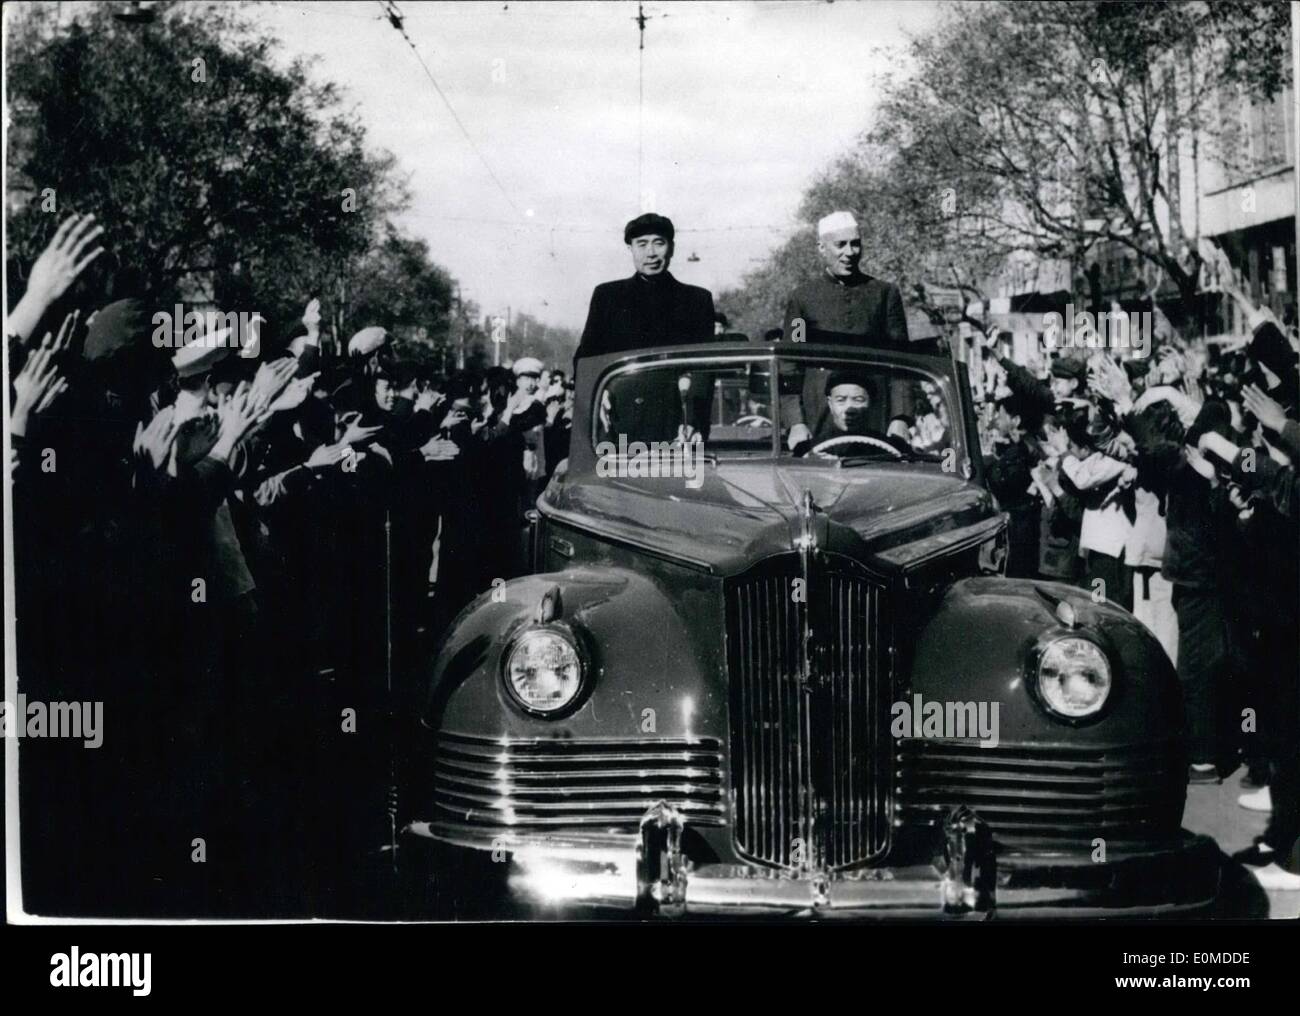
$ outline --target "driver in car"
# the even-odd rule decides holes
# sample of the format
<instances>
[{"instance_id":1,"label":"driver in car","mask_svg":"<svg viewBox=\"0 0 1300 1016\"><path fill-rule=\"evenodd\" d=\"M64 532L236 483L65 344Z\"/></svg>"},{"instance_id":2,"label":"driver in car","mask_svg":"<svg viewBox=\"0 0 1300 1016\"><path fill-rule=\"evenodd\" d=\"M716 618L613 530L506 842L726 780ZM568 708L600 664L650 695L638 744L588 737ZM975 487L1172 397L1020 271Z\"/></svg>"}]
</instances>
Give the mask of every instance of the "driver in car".
<instances>
[{"instance_id":1,"label":"driver in car","mask_svg":"<svg viewBox=\"0 0 1300 1016\"><path fill-rule=\"evenodd\" d=\"M901 416L890 419L885 434L874 430L868 426L872 384L868 376L852 369L832 372L827 382L826 399L828 411L819 422L817 429L810 439L799 443L794 449L795 456L803 456L818 446L835 438L857 436L872 439L868 441L845 441L825 450L824 454L839 456L870 454L872 441L893 446L904 454L912 451L907 420Z\"/></svg>"}]
</instances>

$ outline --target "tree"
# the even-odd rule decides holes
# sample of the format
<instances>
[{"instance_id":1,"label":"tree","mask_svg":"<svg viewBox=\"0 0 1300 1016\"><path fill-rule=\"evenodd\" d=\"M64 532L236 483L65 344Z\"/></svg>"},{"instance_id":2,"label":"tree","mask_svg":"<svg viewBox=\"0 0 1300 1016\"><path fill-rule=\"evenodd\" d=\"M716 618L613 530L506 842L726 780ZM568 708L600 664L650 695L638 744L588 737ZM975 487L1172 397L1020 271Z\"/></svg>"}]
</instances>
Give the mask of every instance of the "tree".
<instances>
[{"instance_id":1,"label":"tree","mask_svg":"<svg viewBox=\"0 0 1300 1016\"><path fill-rule=\"evenodd\" d=\"M878 119L863 139L863 147L892 152L891 170L919 200L952 195L947 213L952 233L987 256L1029 254L1039 258L1066 258L1079 264L1099 246L1115 244L1173 288L1184 312L1195 311L1203 258L1192 223L1183 222L1176 182L1178 166L1190 147L1230 165L1241 146L1236 127L1213 114L1225 82L1242 86L1258 98L1270 98L1286 81L1286 4L1002 2L951 8L941 28L910 44L913 72L888 84Z\"/></svg>"},{"instance_id":2,"label":"tree","mask_svg":"<svg viewBox=\"0 0 1300 1016\"><path fill-rule=\"evenodd\" d=\"M181 292L204 293L222 309L259 311L271 322L295 322L308 295L328 292L380 238L386 218L407 200L390 155L366 151L364 129L354 116L342 111L335 86L314 83L301 59L280 68L273 61L276 41L258 33L232 6L179 3L163 9L153 23L127 25L113 18L109 5L78 6L71 28L56 25L52 5L34 5L11 25L8 74L14 127L8 167L18 193L9 236L13 269L29 264L62 218L72 211L93 212L106 229L103 269L86 281L94 296L135 294L166 308ZM53 194L57 215L44 198Z\"/></svg>"},{"instance_id":3,"label":"tree","mask_svg":"<svg viewBox=\"0 0 1300 1016\"><path fill-rule=\"evenodd\" d=\"M449 341L454 281L447 272L432 261L426 241L401 235L389 225L381 243L359 261L349 280L351 292L342 303L345 330L352 331L370 325L377 325L433 345Z\"/></svg>"}]
</instances>

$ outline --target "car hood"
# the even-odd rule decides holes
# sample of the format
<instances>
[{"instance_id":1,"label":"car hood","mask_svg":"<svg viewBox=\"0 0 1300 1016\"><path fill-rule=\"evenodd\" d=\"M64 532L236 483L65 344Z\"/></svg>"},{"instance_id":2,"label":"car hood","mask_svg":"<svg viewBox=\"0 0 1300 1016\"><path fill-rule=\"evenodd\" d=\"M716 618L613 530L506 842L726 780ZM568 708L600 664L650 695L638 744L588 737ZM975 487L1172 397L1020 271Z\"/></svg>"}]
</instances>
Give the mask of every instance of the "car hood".
<instances>
[{"instance_id":1,"label":"car hood","mask_svg":"<svg viewBox=\"0 0 1300 1016\"><path fill-rule=\"evenodd\" d=\"M541 500L542 512L550 518L726 575L739 573L765 557L790 551L801 527L805 491L829 521L823 550L869 559L883 569L905 568L945 547L960 544L966 531L976 534L999 514L988 491L959 477L921 467L871 464L839 469L820 464L764 463L723 462L705 466L701 484L693 489L681 478L606 478L597 482L553 483Z\"/></svg>"}]
</instances>

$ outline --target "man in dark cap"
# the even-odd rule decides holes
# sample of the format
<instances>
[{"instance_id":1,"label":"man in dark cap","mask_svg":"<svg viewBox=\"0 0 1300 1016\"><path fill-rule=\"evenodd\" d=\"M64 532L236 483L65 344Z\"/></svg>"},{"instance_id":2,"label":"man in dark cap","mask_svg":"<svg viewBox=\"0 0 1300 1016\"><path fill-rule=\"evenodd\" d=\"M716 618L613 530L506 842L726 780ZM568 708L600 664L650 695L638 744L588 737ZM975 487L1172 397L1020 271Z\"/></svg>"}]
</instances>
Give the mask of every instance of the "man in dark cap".
<instances>
[{"instance_id":1,"label":"man in dark cap","mask_svg":"<svg viewBox=\"0 0 1300 1016\"><path fill-rule=\"evenodd\" d=\"M887 443L903 451L911 451L906 418L898 417L890 420L885 433L872 429L872 393L878 386L878 379L872 378L868 372L849 369L830 371L826 386L826 411L821 418L818 428L811 437L794 448L795 456L802 456L819 444L839 437L856 436L869 438L878 443ZM870 454L870 442L847 442L826 452L835 455L853 455Z\"/></svg>"},{"instance_id":2,"label":"man in dark cap","mask_svg":"<svg viewBox=\"0 0 1300 1016\"><path fill-rule=\"evenodd\" d=\"M587 320L574 361L585 356L656 346L708 342L714 334L714 310L712 294L708 290L679 282L668 270L674 250L674 226L667 217L648 212L628 222L623 236L631 254L635 270L633 277L601 284L593 291Z\"/></svg>"}]
</instances>

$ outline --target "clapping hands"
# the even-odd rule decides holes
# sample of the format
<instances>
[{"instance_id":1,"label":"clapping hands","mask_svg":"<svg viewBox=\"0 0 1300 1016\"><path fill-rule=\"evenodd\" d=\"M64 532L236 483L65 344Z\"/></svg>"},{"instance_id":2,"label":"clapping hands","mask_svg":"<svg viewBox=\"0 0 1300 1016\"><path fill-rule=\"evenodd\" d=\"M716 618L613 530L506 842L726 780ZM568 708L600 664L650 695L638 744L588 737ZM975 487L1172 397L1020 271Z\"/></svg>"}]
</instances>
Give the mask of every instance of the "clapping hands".
<instances>
[{"instance_id":1,"label":"clapping hands","mask_svg":"<svg viewBox=\"0 0 1300 1016\"><path fill-rule=\"evenodd\" d=\"M273 413L295 409L305 401L309 394L319 373L319 371L310 375L290 381L283 390L267 407L268 413Z\"/></svg>"},{"instance_id":2,"label":"clapping hands","mask_svg":"<svg viewBox=\"0 0 1300 1016\"><path fill-rule=\"evenodd\" d=\"M252 387L246 382L241 382L232 394L224 399L217 411L219 426L219 439L211 454L223 461L228 461L235 447L249 432L269 418L266 405L254 398Z\"/></svg>"},{"instance_id":3,"label":"clapping hands","mask_svg":"<svg viewBox=\"0 0 1300 1016\"><path fill-rule=\"evenodd\" d=\"M445 396L441 393L436 391L431 388L420 390L414 401L414 412L428 411L433 409L445 400Z\"/></svg>"},{"instance_id":4,"label":"clapping hands","mask_svg":"<svg viewBox=\"0 0 1300 1016\"><path fill-rule=\"evenodd\" d=\"M382 425L364 426L360 423L361 413L349 414L343 418L346 422L344 432L340 440L341 444L350 445L364 441L378 433L383 429Z\"/></svg>"},{"instance_id":5,"label":"clapping hands","mask_svg":"<svg viewBox=\"0 0 1300 1016\"><path fill-rule=\"evenodd\" d=\"M289 383L297 369L297 359L292 357L284 357L273 361L260 364L249 389L249 403L261 413L268 410L274 400Z\"/></svg>"},{"instance_id":6,"label":"clapping hands","mask_svg":"<svg viewBox=\"0 0 1300 1016\"><path fill-rule=\"evenodd\" d=\"M1268 429L1275 432L1280 432L1287 421L1283 407L1255 385L1248 385L1243 390L1243 404Z\"/></svg>"},{"instance_id":7,"label":"clapping hands","mask_svg":"<svg viewBox=\"0 0 1300 1016\"><path fill-rule=\"evenodd\" d=\"M1090 364L1089 387L1095 394L1112 402L1122 411L1132 405L1132 385L1125 371L1107 356L1099 356Z\"/></svg>"},{"instance_id":8,"label":"clapping hands","mask_svg":"<svg viewBox=\"0 0 1300 1016\"><path fill-rule=\"evenodd\" d=\"M357 452L344 440L332 445L321 445L315 448L304 464L308 469L317 470L327 468L351 457L355 457L352 461L358 461L365 457L365 452Z\"/></svg>"},{"instance_id":9,"label":"clapping hands","mask_svg":"<svg viewBox=\"0 0 1300 1016\"><path fill-rule=\"evenodd\" d=\"M133 443L133 452L138 461L150 463L155 471L160 470L167 461L179 426L175 423L175 412L169 408L157 413L147 427L137 422Z\"/></svg>"}]
</instances>

